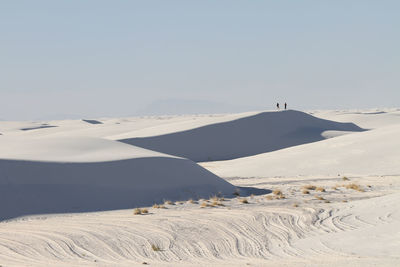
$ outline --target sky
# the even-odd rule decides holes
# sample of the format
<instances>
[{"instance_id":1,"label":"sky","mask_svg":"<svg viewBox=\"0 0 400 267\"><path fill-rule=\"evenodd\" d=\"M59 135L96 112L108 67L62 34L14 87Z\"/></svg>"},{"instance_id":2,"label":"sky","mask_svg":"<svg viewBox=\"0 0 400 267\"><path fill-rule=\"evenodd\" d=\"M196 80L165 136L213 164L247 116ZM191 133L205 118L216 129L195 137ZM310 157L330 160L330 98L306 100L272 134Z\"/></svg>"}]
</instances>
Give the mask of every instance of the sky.
<instances>
[{"instance_id":1,"label":"sky","mask_svg":"<svg viewBox=\"0 0 400 267\"><path fill-rule=\"evenodd\" d=\"M342 109L388 107L399 107L400 91L400 1L338 0L334 1L316 0L291 1L287 0L197 0L158 0L127 1L78 0L40 1L0 0L0 120L24 120L128 116L139 114L239 112L247 110L274 109L276 102L287 102L290 108L302 110L319 109Z\"/></svg>"}]
</instances>

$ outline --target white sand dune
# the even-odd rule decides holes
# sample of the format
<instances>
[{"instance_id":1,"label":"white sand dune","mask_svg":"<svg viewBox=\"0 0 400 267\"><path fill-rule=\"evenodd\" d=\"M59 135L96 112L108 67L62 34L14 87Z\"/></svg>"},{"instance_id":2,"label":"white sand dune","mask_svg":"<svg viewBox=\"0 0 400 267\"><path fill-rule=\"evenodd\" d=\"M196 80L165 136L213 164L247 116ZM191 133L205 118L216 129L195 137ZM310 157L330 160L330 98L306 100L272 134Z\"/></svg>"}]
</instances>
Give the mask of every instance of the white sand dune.
<instances>
[{"instance_id":1,"label":"white sand dune","mask_svg":"<svg viewBox=\"0 0 400 267\"><path fill-rule=\"evenodd\" d=\"M137 137L143 137L173 133L179 131L183 131L211 124L220 123L257 114L260 112L248 112L237 114L210 114L171 116L154 116L123 118L101 118L97 120L103 123L99 124L88 123L82 120L68 120L37 122L29 122L25 121L21 122L7 121L1 122L0 127L0 131L5 135L12 136L35 137L85 137L97 137L115 140ZM58 126L55 128L39 128L43 124ZM37 128L39 129L32 131L22 131L23 128Z\"/></svg>"},{"instance_id":2,"label":"white sand dune","mask_svg":"<svg viewBox=\"0 0 400 267\"><path fill-rule=\"evenodd\" d=\"M229 161L223 161L202 163L201 165L220 176L225 177L264 177L285 176L310 175L400 175L400 125L389 126L364 132L350 134L333 138L325 141L297 146L277 151Z\"/></svg>"},{"instance_id":3,"label":"white sand dune","mask_svg":"<svg viewBox=\"0 0 400 267\"><path fill-rule=\"evenodd\" d=\"M1 122L0 128L0 217L0 266L138 266L145 262L154 266L400 266L400 235L400 138L400 113L398 109L346 111L312 111L312 116L296 111L218 115L167 116L115 119L95 119L103 124L92 124L81 120L38 122ZM152 202L161 202L165 199L178 200L205 198L219 191L232 196L235 186L263 190L254 196L181 202L166 205L166 209L151 208ZM113 140L141 140L158 140L168 151L158 148L153 151ZM133 215L133 207L148 207L149 215ZM197 164L190 160L208 160L212 155L214 160L240 157L236 159ZM303 186L310 184L321 188L304 193ZM58 126L51 128L39 128L44 124ZM201 165L221 176L224 180L206 170ZM265 194L268 190L274 190L275 194ZM26 132L22 128L36 128ZM174 145L178 151L169 151ZM351 180L341 179L345 175Z\"/></svg>"},{"instance_id":4,"label":"white sand dune","mask_svg":"<svg viewBox=\"0 0 400 267\"><path fill-rule=\"evenodd\" d=\"M363 129L351 123L341 123L320 119L299 111L288 110L281 112L266 112L243 118L227 122L218 123L180 132L156 136L138 138L120 139L119 141L141 147L157 151L190 159L197 162L205 161L234 159L281 149L302 144L323 140L325 138L321 134L325 131L331 130L342 131L362 131Z\"/></svg>"},{"instance_id":5,"label":"white sand dune","mask_svg":"<svg viewBox=\"0 0 400 267\"><path fill-rule=\"evenodd\" d=\"M2 149L0 153L0 219L6 219L29 214L57 213L95 211L131 208L161 202L165 199L174 200L203 197L218 193L231 195L235 188L227 182L223 180L189 160L174 157L113 141L95 138L64 138L26 139L3 137L0 141Z\"/></svg>"},{"instance_id":6,"label":"white sand dune","mask_svg":"<svg viewBox=\"0 0 400 267\"><path fill-rule=\"evenodd\" d=\"M380 128L385 126L389 126L397 124L400 124L400 109L393 108L391 109L381 109L359 110L340 110L336 111L330 110L312 111L308 113L321 118L343 122L353 122L359 126L363 128L371 129Z\"/></svg>"}]
</instances>

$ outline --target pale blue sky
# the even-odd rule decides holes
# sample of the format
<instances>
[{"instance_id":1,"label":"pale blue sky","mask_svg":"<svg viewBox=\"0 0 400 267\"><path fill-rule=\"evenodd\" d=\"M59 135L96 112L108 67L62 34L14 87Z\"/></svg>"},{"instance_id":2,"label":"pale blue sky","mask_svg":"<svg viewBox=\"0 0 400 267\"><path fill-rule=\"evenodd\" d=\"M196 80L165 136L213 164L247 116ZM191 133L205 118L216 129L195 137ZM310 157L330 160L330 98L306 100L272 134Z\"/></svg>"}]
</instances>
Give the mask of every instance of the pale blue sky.
<instances>
[{"instance_id":1,"label":"pale blue sky","mask_svg":"<svg viewBox=\"0 0 400 267\"><path fill-rule=\"evenodd\" d=\"M106 1L94 0L38 1L0 0L0 120L76 117L123 116L145 113L169 112L169 106L177 113L193 112L193 103L197 103L195 112L241 111L249 109L271 109L277 101L287 101L292 108L302 109L388 107L399 107L400 91L400 1L368 0L297 1L215 0Z\"/></svg>"}]
</instances>

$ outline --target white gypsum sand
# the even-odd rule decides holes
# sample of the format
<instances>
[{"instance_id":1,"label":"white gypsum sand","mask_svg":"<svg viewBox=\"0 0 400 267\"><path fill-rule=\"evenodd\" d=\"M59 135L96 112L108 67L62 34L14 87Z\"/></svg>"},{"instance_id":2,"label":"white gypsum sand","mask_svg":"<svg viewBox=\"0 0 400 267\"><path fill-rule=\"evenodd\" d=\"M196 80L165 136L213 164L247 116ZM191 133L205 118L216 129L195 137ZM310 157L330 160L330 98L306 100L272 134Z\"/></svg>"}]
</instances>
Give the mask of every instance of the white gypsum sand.
<instances>
[{"instance_id":1,"label":"white gypsum sand","mask_svg":"<svg viewBox=\"0 0 400 267\"><path fill-rule=\"evenodd\" d=\"M22 122L1 122L0 180L3 188L0 212L8 219L0 223L0 266L92 266L130 266L145 263L155 266L394 266L400 265L400 184L399 109L332 111L313 111L311 115L332 121L320 121L301 113L281 112L253 113L226 115L177 116L113 119L96 119L101 125L80 121ZM190 160L121 143L115 140L172 135L186 138L148 139L172 142L181 149L191 142L197 142L195 147L211 145L196 136L199 127L212 137L233 148L230 152L208 149L215 158L229 156L232 160L199 163L205 167L225 179L226 183ZM50 186L44 198L38 200L48 208L56 208L59 203L65 210L48 210L40 214L22 217L27 199L36 200L29 192L36 181L39 194L45 184L58 187L57 194L52 195ZM232 129L240 131L242 138L263 142L262 135L273 142L265 143L261 150L241 150L241 139L232 137ZM177 188L184 184L202 192L202 196L175 195ZM165 194L175 198L155 200L162 208L140 200L151 200L167 186L172 189ZM131 194L131 208L120 205L118 193L126 189L125 198ZM87 211L104 210L95 212L76 213L83 210L67 210L77 204L84 204L90 207ZM220 188L224 190L225 197L207 198ZM134 215L134 207L147 208L148 214ZM92 189L101 184L110 194L101 190L96 196ZM76 195L62 194L62 188L75 190ZM73 165L86 165L85 175ZM235 189L230 184L241 188L238 196L232 194ZM123 166L107 167L122 162L129 163ZM271 148L274 141L280 145L277 150ZM263 131L259 136L252 135L252 131ZM82 183L89 187L79 192ZM197 157L195 149L189 155ZM113 200L117 207L108 206ZM37 203L32 202L33 214ZM287 140L294 142L284 146ZM45 202L55 201L53 206ZM177 162L172 167L170 161ZM58 127L40 127L49 125Z\"/></svg>"}]
</instances>

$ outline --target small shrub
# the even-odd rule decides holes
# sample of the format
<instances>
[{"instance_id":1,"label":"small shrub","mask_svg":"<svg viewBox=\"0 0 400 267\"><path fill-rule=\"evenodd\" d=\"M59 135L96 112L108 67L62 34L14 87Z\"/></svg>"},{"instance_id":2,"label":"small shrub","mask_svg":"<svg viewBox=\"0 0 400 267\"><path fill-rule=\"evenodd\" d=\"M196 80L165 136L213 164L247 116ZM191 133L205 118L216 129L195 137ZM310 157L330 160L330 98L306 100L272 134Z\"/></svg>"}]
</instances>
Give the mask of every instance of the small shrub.
<instances>
[{"instance_id":1,"label":"small shrub","mask_svg":"<svg viewBox=\"0 0 400 267\"><path fill-rule=\"evenodd\" d=\"M215 196L213 196L207 201L211 201L212 203L217 202L219 203L220 201L224 201L226 200L222 197L220 197L213 195Z\"/></svg>"},{"instance_id":2,"label":"small shrub","mask_svg":"<svg viewBox=\"0 0 400 267\"><path fill-rule=\"evenodd\" d=\"M292 205L294 206L292 207L298 207L300 206L296 203Z\"/></svg>"},{"instance_id":3,"label":"small shrub","mask_svg":"<svg viewBox=\"0 0 400 267\"><path fill-rule=\"evenodd\" d=\"M346 189L352 189L360 192L364 192L364 191L360 186L360 185L353 183L351 184L346 185Z\"/></svg>"},{"instance_id":4,"label":"small shrub","mask_svg":"<svg viewBox=\"0 0 400 267\"><path fill-rule=\"evenodd\" d=\"M322 187L318 187L314 190L321 192L325 192L326 190Z\"/></svg>"},{"instance_id":5,"label":"small shrub","mask_svg":"<svg viewBox=\"0 0 400 267\"><path fill-rule=\"evenodd\" d=\"M305 194L310 194L309 190L303 189L302 193Z\"/></svg>"},{"instance_id":6,"label":"small shrub","mask_svg":"<svg viewBox=\"0 0 400 267\"><path fill-rule=\"evenodd\" d=\"M281 190L279 189L275 189L273 192L274 195L282 195L283 194Z\"/></svg>"},{"instance_id":7,"label":"small shrub","mask_svg":"<svg viewBox=\"0 0 400 267\"><path fill-rule=\"evenodd\" d=\"M141 213L144 214L148 214L149 212L147 208L143 208L142 210L141 208Z\"/></svg>"},{"instance_id":8,"label":"small shrub","mask_svg":"<svg viewBox=\"0 0 400 267\"><path fill-rule=\"evenodd\" d=\"M349 181L349 178L345 176L341 179L344 181Z\"/></svg>"},{"instance_id":9,"label":"small shrub","mask_svg":"<svg viewBox=\"0 0 400 267\"><path fill-rule=\"evenodd\" d=\"M133 213L135 214L133 215L139 215L148 214L148 209L144 208L143 209L137 208L136 208Z\"/></svg>"},{"instance_id":10,"label":"small shrub","mask_svg":"<svg viewBox=\"0 0 400 267\"><path fill-rule=\"evenodd\" d=\"M248 204L249 203L247 199L246 198L242 198L241 200L240 198L240 202L243 204Z\"/></svg>"},{"instance_id":11,"label":"small shrub","mask_svg":"<svg viewBox=\"0 0 400 267\"><path fill-rule=\"evenodd\" d=\"M202 204L200 206L201 208L210 207L210 206L211 205L206 202L202 202Z\"/></svg>"},{"instance_id":12,"label":"small shrub","mask_svg":"<svg viewBox=\"0 0 400 267\"><path fill-rule=\"evenodd\" d=\"M332 203L328 200L323 201L326 203Z\"/></svg>"},{"instance_id":13,"label":"small shrub","mask_svg":"<svg viewBox=\"0 0 400 267\"><path fill-rule=\"evenodd\" d=\"M159 204L154 204L152 207L156 209L165 209L167 208L163 205Z\"/></svg>"},{"instance_id":14,"label":"small shrub","mask_svg":"<svg viewBox=\"0 0 400 267\"><path fill-rule=\"evenodd\" d=\"M211 204L212 207L223 206L225 205L218 201L213 201Z\"/></svg>"},{"instance_id":15,"label":"small shrub","mask_svg":"<svg viewBox=\"0 0 400 267\"><path fill-rule=\"evenodd\" d=\"M342 200L342 202L347 203L345 202L349 202L346 200Z\"/></svg>"},{"instance_id":16,"label":"small shrub","mask_svg":"<svg viewBox=\"0 0 400 267\"><path fill-rule=\"evenodd\" d=\"M311 190L315 190L316 188L316 186L312 185L307 185L302 187L304 188L302 189Z\"/></svg>"},{"instance_id":17,"label":"small shrub","mask_svg":"<svg viewBox=\"0 0 400 267\"><path fill-rule=\"evenodd\" d=\"M268 200L273 200L273 196L269 195L267 195L266 198Z\"/></svg>"},{"instance_id":18,"label":"small shrub","mask_svg":"<svg viewBox=\"0 0 400 267\"><path fill-rule=\"evenodd\" d=\"M192 204L196 204L197 202L192 199L190 199L189 198L188 203Z\"/></svg>"},{"instance_id":19,"label":"small shrub","mask_svg":"<svg viewBox=\"0 0 400 267\"><path fill-rule=\"evenodd\" d=\"M316 196L316 199L321 200L326 200L324 198L320 196Z\"/></svg>"},{"instance_id":20,"label":"small shrub","mask_svg":"<svg viewBox=\"0 0 400 267\"><path fill-rule=\"evenodd\" d=\"M158 246L154 244L151 245L153 251L158 251L156 252L161 251L161 248Z\"/></svg>"},{"instance_id":21,"label":"small shrub","mask_svg":"<svg viewBox=\"0 0 400 267\"><path fill-rule=\"evenodd\" d=\"M174 203L172 201L168 200L164 201L164 204L167 205L174 205Z\"/></svg>"}]
</instances>

